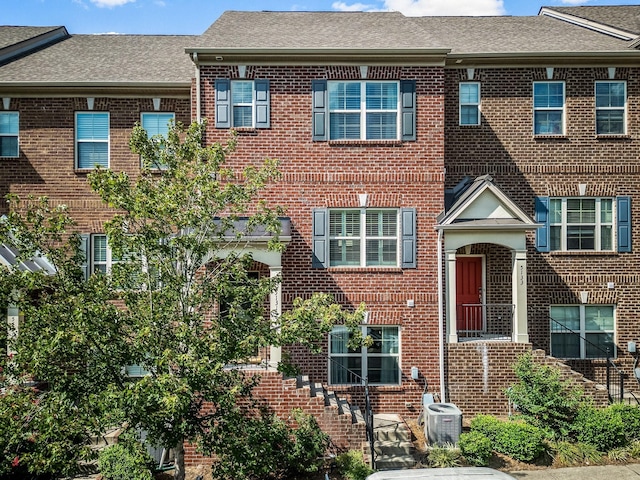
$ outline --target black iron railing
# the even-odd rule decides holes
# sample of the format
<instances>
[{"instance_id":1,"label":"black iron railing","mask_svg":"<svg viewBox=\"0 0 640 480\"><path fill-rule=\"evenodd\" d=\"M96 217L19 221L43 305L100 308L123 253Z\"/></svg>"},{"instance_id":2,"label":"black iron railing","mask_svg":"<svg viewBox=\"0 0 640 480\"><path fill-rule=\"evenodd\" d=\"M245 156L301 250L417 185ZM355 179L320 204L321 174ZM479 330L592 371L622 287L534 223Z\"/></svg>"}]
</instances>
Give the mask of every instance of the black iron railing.
<instances>
[{"instance_id":1,"label":"black iron railing","mask_svg":"<svg viewBox=\"0 0 640 480\"><path fill-rule=\"evenodd\" d=\"M374 445L375 441L374 434L374 419L369 390L369 385L367 377L363 377L359 374L349 369L332 357L326 357L329 363L329 383L334 386L350 386L348 387L358 386L362 387L364 392L365 405L364 418L366 427L367 439L369 443L371 458L371 468L375 469L375 452Z\"/></svg>"},{"instance_id":2,"label":"black iron railing","mask_svg":"<svg viewBox=\"0 0 640 480\"><path fill-rule=\"evenodd\" d=\"M608 394L609 402L623 402L625 397L625 380L627 376L614 362L612 355L612 347L603 347L592 342L580 333L573 330L551 317L548 318L551 320L551 334L556 333L571 334L576 336L584 343L589 355L585 355L589 359L602 359L606 360L606 386ZM555 354L552 349L551 354Z\"/></svg>"},{"instance_id":3,"label":"black iron railing","mask_svg":"<svg viewBox=\"0 0 640 480\"><path fill-rule=\"evenodd\" d=\"M484 303L476 304L461 304L457 305L456 315L457 331L458 336L462 338L478 338L501 339L507 340L512 339L514 328L514 314L515 308L514 304Z\"/></svg>"}]
</instances>

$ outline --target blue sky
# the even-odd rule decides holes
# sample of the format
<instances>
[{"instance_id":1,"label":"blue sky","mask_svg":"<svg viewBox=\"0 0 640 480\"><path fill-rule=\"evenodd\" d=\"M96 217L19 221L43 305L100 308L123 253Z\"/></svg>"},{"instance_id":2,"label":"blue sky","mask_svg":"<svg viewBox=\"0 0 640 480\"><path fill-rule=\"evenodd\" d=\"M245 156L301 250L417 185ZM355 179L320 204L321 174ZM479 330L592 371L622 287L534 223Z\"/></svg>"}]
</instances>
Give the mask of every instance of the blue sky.
<instances>
[{"instance_id":1,"label":"blue sky","mask_svg":"<svg viewBox=\"0 0 640 480\"><path fill-rule=\"evenodd\" d=\"M28 25L41 26L64 25L72 33L182 34L201 34L224 10L249 10L308 11L329 10L340 11L357 10L376 11L395 10L407 15L536 15L541 6L604 5L635 4L639 1L611 0L546 0L541 1L525 0L2 0L0 11L0 25Z\"/></svg>"}]
</instances>

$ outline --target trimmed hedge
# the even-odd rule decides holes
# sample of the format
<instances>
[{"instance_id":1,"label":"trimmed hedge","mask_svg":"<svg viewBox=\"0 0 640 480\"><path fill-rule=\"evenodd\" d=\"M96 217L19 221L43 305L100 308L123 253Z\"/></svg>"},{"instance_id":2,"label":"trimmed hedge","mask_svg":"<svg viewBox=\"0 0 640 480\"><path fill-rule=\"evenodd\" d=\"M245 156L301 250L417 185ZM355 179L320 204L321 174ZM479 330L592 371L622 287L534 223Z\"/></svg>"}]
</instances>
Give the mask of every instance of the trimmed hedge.
<instances>
[{"instance_id":1,"label":"trimmed hedge","mask_svg":"<svg viewBox=\"0 0 640 480\"><path fill-rule=\"evenodd\" d=\"M542 454L545 450L545 443L544 445L545 434L543 430L539 428L521 421L504 421L488 415L479 415L471 421L471 430L481 433L487 437L493 444L494 449L498 452L523 462L532 462Z\"/></svg>"}]
</instances>

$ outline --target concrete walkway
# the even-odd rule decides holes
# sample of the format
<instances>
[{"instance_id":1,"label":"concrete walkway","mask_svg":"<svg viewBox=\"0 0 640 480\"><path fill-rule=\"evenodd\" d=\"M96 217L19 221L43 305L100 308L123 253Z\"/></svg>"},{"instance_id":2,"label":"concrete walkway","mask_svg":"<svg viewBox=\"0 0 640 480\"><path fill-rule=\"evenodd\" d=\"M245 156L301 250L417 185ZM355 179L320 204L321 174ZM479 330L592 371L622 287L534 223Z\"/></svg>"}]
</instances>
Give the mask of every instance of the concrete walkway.
<instances>
[{"instance_id":1,"label":"concrete walkway","mask_svg":"<svg viewBox=\"0 0 640 480\"><path fill-rule=\"evenodd\" d=\"M518 480L598 480L640 480L640 464L629 464L627 465L613 465L582 467L577 467L523 471L513 471L508 473Z\"/></svg>"}]
</instances>

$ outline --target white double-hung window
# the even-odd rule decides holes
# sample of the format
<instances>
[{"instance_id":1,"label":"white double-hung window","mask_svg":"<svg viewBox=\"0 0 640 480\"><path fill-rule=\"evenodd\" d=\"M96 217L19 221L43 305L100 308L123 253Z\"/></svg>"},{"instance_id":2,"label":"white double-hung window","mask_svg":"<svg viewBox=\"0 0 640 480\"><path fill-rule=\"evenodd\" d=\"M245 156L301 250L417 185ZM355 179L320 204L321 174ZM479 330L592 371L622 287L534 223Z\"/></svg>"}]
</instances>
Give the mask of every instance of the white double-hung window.
<instances>
[{"instance_id":1,"label":"white double-hung window","mask_svg":"<svg viewBox=\"0 0 640 480\"><path fill-rule=\"evenodd\" d=\"M350 333L345 326L337 326L331 332L329 338L329 351L330 355L329 370L330 384L360 384L365 377L370 384L400 384L400 342L398 326L362 326L362 336L370 337L371 341L368 347L349 348Z\"/></svg>"},{"instance_id":2,"label":"white double-hung window","mask_svg":"<svg viewBox=\"0 0 640 480\"><path fill-rule=\"evenodd\" d=\"M551 356L563 358L603 358L607 356L615 357L615 309L613 305L587 305L554 305L550 306Z\"/></svg>"},{"instance_id":3,"label":"white double-hung window","mask_svg":"<svg viewBox=\"0 0 640 480\"><path fill-rule=\"evenodd\" d=\"M329 252L330 266L398 266L399 250L398 240L399 228L398 209L331 209L329 213Z\"/></svg>"},{"instance_id":4,"label":"white double-hung window","mask_svg":"<svg viewBox=\"0 0 640 480\"><path fill-rule=\"evenodd\" d=\"M19 144L18 140L19 136L19 112L0 112L0 157L19 157Z\"/></svg>"},{"instance_id":5,"label":"white double-hung window","mask_svg":"<svg viewBox=\"0 0 640 480\"><path fill-rule=\"evenodd\" d=\"M399 82L395 81L329 81L327 85L329 110L329 140L357 139L370 140L399 139L400 125L400 107Z\"/></svg>"},{"instance_id":6,"label":"white double-hung window","mask_svg":"<svg viewBox=\"0 0 640 480\"><path fill-rule=\"evenodd\" d=\"M480 125L480 83L476 82L464 82L459 84L459 125Z\"/></svg>"},{"instance_id":7,"label":"white double-hung window","mask_svg":"<svg viewBox=\"0 0 640 480\"><path fill-rule=\"evenodd\" d=\"M108 112L76 112L76 166L80 169L91 169L97 166L109 168L109 125L110 121Z\"/></svg>"},{"instance_id":8,"label":"white double-hung window","mask_svg":"<svg viewBox=\"0 0 640 480\"><path fill-rule=\"evenodd\" d=\"M550 198L549 205L550 246L551 251L560 250L564 251L579 250L612 251L614 247L614 198L568 198Z\"/></svg>"},{"instance_id":9,"label":"white double-hung window","mask_svg":"<svg viewBox=\"0 0 640 480\"><path fill-rule=\"evenodd\" d=\"M533 83L534 131L534 135L563 135L565 131L565 86L564 82L551 81Z\"/></svg>"},{"instance_id":10,"label":"white double-hung window","mask_svg":"<svg viewBox=\"0 0 640 480\"><path fill-rule=\"evenodd\" d=\"M596 133L599 135L624 135L626 132L626 82L622 81L596 81L595 86L596 126Z\"/></svg>"}]
</instances>

